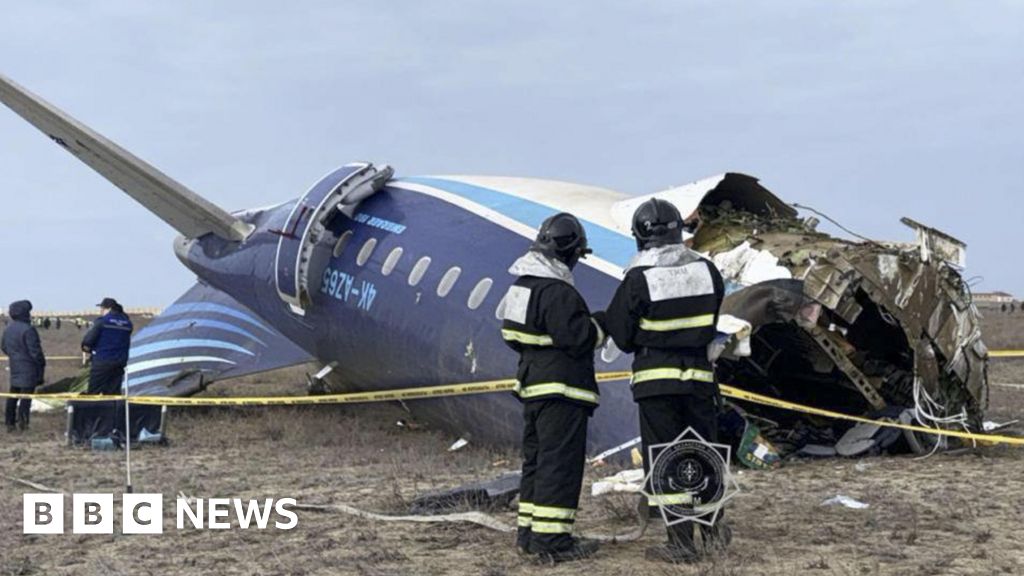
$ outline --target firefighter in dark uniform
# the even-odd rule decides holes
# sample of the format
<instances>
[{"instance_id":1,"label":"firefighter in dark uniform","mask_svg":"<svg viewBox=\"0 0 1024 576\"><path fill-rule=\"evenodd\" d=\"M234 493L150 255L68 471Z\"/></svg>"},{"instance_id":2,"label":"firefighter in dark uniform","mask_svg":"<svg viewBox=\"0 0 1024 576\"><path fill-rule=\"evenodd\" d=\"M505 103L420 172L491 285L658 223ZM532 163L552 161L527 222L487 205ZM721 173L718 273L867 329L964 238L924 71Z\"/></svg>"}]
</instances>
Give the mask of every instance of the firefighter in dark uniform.
<instances>
[{"instance_id":1,"label":"firefighter in dark uniform","mask_svg":"<svg viewBox=\"0 0 1024 576\"><path fill-rule=\"evenodd\" d=\"M105 298L98 305L101 309L101 315L83 337L82 348L91 364L88 388L88 394L112 395L120 394L129 352L133 324L119 303L112 298Z\"/></svg>"},{"instance_id":2,"label":"firefighter in dark uniform","mask_svg":"<svg viewBox=\"0 0 1024 576\"><path fill-rule=\"evenodd\" d=\"M712 363L708 356L708 346L715 337L719 310L724 294L724 282L715 265L684 245L682 235L684 223L678 210L666 200L652 199L640 205L634 214L632 228L639 252L628 267L624 278L602 320L609 335L621 350L634 354L632 385L634 400L638 403L645 473L650 467L648 446L672 442L690 426L707 441L716 442L719 399ZM647 550L649 559L688 563L698 559L701 551L696 547L693 521L668 527L668 545ZM726 547L730 538L729 530L720 517L713 528L701 526L704 550ZM650 507L660 503L649 500Z\"/></svg>"},{"instance_id":3,"label":"firefighter in dark uniform","mask_svg":"<svg viewBox=\"0 0 1024 576\"><path fill-rule=\"evenodd\" d=\"M518 277L503 299L500 314L503 319L502 338L520 357L515 392L524 404L523 461L518 522L517 545L522 551L556 562L588 557L598 550L598 543L571 536L583 478L588 420L600 400L594 370L594 351L604 340L604 332L592 317L584 300L575 288L572 270L578 260L590 252L583 227L573 215L560 213L545 220L529 251L512 265L508 272Z\"/></svg>"}]
</instances>

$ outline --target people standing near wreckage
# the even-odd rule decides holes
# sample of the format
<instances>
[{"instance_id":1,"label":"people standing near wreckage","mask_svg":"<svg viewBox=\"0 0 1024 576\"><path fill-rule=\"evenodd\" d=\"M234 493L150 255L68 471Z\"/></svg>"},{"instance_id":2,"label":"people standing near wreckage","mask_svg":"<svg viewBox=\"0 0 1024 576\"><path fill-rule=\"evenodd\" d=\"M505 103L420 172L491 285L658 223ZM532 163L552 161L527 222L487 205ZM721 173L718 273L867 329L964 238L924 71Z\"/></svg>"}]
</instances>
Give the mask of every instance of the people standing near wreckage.
<instances>
[{"instance_id":1,"label":"people standing near wreckage","mask_svg":"<svg viewBox=\"0 0 1024 576\"><path fill-rule=\"evenodd\" d=\"M522 445L523 459L518 520L517 545L522 552L557 562L589 557L598 550L598 543L572 536L584 472L587 423L600 400L594 372L594 351L604 340L604 331L592 317L584 300L575 288L572 271L578 260L590 253L584 228L573 215L561 213L544 220L529 251L512 265L508 272L518 277L503 299L499 315L503 319L502 336L507 345L520 354L515 391L523 404L524 427Z\"/></svg>"},{"instance_id":2,"label":"people standing near wreckage","mask_svg":"<svg viewBox=\"0 0 1024 576\"><path fill-rule=\"evenodd\" d=\"M83 337L81 345L87 361L91 362L90 374L87 394L116 395L121 393L122 382L124 378L124 371L128 361L131 335L133 330L133 324L119 303L115 299L107 297L98 306L101 310L101 315Z\"/></svg>"},{"instance_id":3,"label":"people standing near wreckage","mask_svg":"<svg viewBox=\"0 0 1024 576\"><path fill-rule=\"evenodd\" d=\"M32 304L27 300L13 302L9 307L10 324L5 328L0 344L0 348L8 358L10 392L18 394L32 394L37 386L43 383L46 362L37 330L32 324L31 317ZM8 432L27 429L29 423L31 403L31 398L8 398L5 407L5 422Z\"/></svg>"},{"instance_id":4,"label":"people standing near wreckage","mask_svg":"<svg viewBox=\"0 0 1024 576\"><path fill-rule=\"evenodd\" d=\"M670 202L653 198L640 205L633 215L632 230L639 252L633 259L602 320L611 338L622 351L634 354L631 388L638 404L645 473L651 469L648 446L672 442L689 427L710 443L717 440L719 393L707 347L715 339L718 314L724 295L724 282L715 265L684 245L682 235L684 223L680 213ZM647 550L648 559L675 562L692 562L711 549L727 547L732 534L720 517L713 527L701 526L703 547L699 550L695 542L694 522L685 522L668 526L668 544ZM670 494L659 496L666 501L649 500L649 507L669 503Z\"/></svg>"}]
</instances>

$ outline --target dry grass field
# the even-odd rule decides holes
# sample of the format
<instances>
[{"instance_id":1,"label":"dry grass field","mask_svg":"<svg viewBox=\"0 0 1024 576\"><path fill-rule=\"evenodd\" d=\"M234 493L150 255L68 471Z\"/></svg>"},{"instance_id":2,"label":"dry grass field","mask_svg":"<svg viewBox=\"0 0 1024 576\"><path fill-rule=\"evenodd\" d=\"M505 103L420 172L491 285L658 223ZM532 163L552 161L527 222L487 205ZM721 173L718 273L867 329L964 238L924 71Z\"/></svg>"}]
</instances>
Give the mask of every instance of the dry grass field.
<instances>
[{"instance_id":1,"label":"dry grass field","mask_svg":"<svg viewBox=\"0 0 1024 576\"><path fill-rule=\"evenodd\" d=\"M554 567L540 566L515 554L510 535L468 524L415 524L369 521L335 512L299 511L299 526L292 530L176 531L173 512L166 512L163 536L113 535L26 536L21 533L22 494L33 490L0 477L0 575L290 574L301 575L353 574L369 576L399 574L508 576L533 573L608 575L674 574L981 575L1024 573L1024 552L1020 539L1024 500L1024 450L997 446L927 458L893 457L789 463L780 470L765 472L742 471L738 478L743 491L729 509L736 540L728 554L693 566L669 566L645 562L643 550L663 538L657 524L639 541L606 546L595 559ZM411 418L397 405L251 409L195 409L174 411L169 422L170 447L133 450L135 491L164 493L167 508L179 492L196 497L293 497L303 504L341 503L388 514L405 513L410 499L424 490L493 476L516 467L514 451L472 444L457 453L446 450L455 438L426 426L396 427L396 420ZM122 492L123 452L94 452L63 447L64 413L37 414L29 433L0 436L0 475L19 477L67 492ZM580 525L584 531L607 534L631 530L631 500L583 497ZM300 368L231 383L232 392L302 393L304 384ZM1024 389L994 385L990 415L995 421L1024 416ZM992 382L1024 384L1024 360L993 361ZM821 506L822 500L838 494L849 495L871 505L863 510ZM72 336L43 334L48 351L56 355ZM614 469L588 470L587 484ZM495 513L504 523L515 523L512 510Z\"/></svg>"}]
</instances>

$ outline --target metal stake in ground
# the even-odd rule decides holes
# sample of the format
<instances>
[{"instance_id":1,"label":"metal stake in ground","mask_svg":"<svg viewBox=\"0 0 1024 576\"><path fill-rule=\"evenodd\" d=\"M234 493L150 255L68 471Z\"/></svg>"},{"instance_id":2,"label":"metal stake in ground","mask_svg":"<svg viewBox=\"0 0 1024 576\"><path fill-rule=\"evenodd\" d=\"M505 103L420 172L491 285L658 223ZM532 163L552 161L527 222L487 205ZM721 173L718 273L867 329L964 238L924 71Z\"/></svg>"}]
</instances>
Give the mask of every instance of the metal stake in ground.
<instances>
[{"instance_id":1,"label":"metal stake in ground","mask_svg":"<svg viewBox=\"0 0 1024 576\"><path fill-rule=\"evenodd\" d=\"M130 404L128 398L128 378L126 373L122 382L123 389L125 419L125 430L124 434L125 440L125 458L126 481L125 493L132 493L131 467L130 452L131 431L130 430Z\"/></svg>"}]
</instances>

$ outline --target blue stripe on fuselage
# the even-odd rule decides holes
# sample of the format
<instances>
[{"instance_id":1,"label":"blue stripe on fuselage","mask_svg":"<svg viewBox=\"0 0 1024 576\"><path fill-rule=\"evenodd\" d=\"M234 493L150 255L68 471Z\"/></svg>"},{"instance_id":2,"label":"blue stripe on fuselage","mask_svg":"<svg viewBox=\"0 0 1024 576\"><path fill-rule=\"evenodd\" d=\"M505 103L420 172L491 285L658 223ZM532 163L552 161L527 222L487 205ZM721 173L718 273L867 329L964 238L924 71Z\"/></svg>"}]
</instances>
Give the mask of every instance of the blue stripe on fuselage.
<instances>
[{"instance_id":1,"label":"blue stripe on fuselage","mask_svg":"<svg viewBox=\"0 0 1024 576\"><path fill-rule=\"evenodd\" d=\"M166 378L169 378L178 375L181 371L171 371L167 372L162 372L139 377L128 375L128 384L129 388L135 386Z\"/></svg>"},{"instance_id":2,"label":"blue stripe on fuselage","mask_svg":"<svg viewBox=\"0 0 1024 576\"><path fill-rule=\"evenodd\" d=\"M265 342L246 330L229 323L213 320L201 318L196 319L190 319L180 320L164 323L156 323L149 325L145 328L135 337L134 342L140 342L164 333L169 331L180 330L187 330L193 327L218 329L224 331L241 335L266 347Z\"/></svg>"},{"instance_id":3,"label":"blue stripe on fuselage","mask_svg":"<svg viewBox=\"0 0 1024 576\"><path fill-rule=\"evenodd\" d=\"M505 215L535 229L539 228L545 219L555 213L555 209L527 199L487 188L448 179L425 177L403 177L395 180L428 186L460 196ZM588 241L596 256L624 268L626 267L636 252L636 246L632 239L600 225L581 219L587 231Z\"/></svg>"},{"instance_id":4,"label":"blue stripe on fuselage","mask_svg":"<svg viewBox=\"0 0 1024 576\"><path fill-rule=\"evenodd\" d=\"M250 356L254 356L254 353L242 347L232 343L223 341L208 339L175 339L166 341L140 345L131 347L131 359L137 359L143 356L154 353L187 348L212 348L229 350Z\"/></svg>"},{"instance_id":5,"label":"blue stripe on fuselage","mask_svg":"<svg viewBox=\"0 0 1024 576\"><path fill-rule=\"evenodd\" d=\"M255 326L267 332L274 333L271 329L267 327L261 322L251 316L236 309L223 305L215 303L193 302L177 302L163 311L160 315L161 319L179 315L200 313L203 312L221 314L242 320Z\"/></svg>"}]
</instances>

